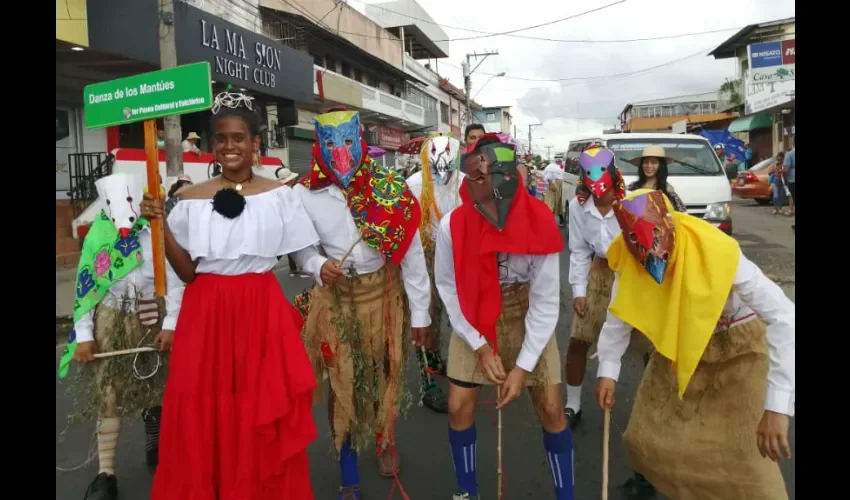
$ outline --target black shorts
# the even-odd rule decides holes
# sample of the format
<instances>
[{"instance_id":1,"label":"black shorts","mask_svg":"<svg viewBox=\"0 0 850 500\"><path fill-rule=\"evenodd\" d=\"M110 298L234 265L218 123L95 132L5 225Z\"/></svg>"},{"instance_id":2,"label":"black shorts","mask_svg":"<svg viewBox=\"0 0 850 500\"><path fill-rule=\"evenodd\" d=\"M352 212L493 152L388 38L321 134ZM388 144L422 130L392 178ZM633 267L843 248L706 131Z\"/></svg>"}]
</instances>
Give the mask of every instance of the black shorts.
<instances>
[{"instance_id":1,"label":"black shorts","mask_svg":"<svg viewBox=\"0 0 850 500\"><path fill-rule=\"evenodd\" d=\"M446 377L449 382L459 387L467 389L472 389L481 387L481 384L474 383L461 381L448 377Z\"/></svg>"}]
</instances>

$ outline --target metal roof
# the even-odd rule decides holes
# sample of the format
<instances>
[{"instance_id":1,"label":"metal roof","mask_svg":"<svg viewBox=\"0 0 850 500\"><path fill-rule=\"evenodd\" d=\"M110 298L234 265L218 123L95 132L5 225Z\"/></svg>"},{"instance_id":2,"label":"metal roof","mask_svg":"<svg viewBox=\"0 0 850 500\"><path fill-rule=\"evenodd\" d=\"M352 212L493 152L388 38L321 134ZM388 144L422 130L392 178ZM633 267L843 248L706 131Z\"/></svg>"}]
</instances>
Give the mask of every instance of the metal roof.
<instances>
[{"instance_id":1,"label":"metal roof","mask_svg":"<svg viewBox=\"0 0 850 500\"><path fill-rule=\"evenodd\" d=\"M771 28L780 28L785 25L795 23L795 17L792 17L783 19L762 23L748 25L731 37L722 43L707 55L712 56L716 59L723 59L736 57L736 49L751 43L755 31L760 29ZM783 33L770 33L774 35Z\"/></svg>"}]
</instances>

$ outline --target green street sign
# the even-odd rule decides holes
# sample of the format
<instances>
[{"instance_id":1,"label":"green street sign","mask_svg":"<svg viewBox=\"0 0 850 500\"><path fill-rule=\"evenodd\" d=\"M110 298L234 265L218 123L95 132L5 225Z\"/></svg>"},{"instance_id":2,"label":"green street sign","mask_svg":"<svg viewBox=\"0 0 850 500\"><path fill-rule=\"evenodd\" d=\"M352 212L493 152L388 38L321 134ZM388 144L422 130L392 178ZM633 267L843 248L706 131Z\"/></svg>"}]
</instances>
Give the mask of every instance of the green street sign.
<instances>
[{"instance_id":1,"label":"green street sign","mask_svg":"<svg viewBox=\"0 0 850 500\"><path fill-rule=\"evenodd\" d=\"M89 129L96 129L207 110L212 107L212 92L209 62L201 62L89 85L84 88L84 106L85 126Z\"/></svg>"}]
</instances>

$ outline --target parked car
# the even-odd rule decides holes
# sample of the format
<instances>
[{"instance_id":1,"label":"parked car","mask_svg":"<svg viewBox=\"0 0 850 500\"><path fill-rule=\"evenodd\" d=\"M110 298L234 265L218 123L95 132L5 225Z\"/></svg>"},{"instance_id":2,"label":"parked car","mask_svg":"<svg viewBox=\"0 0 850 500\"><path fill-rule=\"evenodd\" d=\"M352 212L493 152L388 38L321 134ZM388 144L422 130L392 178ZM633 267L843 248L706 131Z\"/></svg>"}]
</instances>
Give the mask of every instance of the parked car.
<instances>
[{"instance_id":1,"label":"parked car","mask_svg":"<svg viewBox=\"0 0 850 500\"><path fill-rule=\"evenodd\" d=\"M734 194L743 199L752 199L762 205L767 205L772 202L773 192L773 186L769 181L769 176L774 172L775 166L775 158L769 158L758 163L746 171L739 172L736 179L732 184L732 190Z\"/></svg>"},{"instance_id":2,"label":"parked car","mask_svg":"<svg viewBox=\"0 0 850 500\"><path fill-rule=\"evenodd\" d=\"M655 145L665 148L666 154L674 159L668 166L668 179L686 206L689 214L706 220L728 234L732 234L731 208L730 204L732 192L724 171L708 140L701 136L685 134L655 133L623 133L590 136L572 141L566 155L566 170L564 179L570 190L570 201L574 195L579 172L578 157L582 151L595 144L606 146L615 152L617 164L628 186L637 179L637 167L628 161L640 155L647 146Z\"/></svg>"}]
</instances>

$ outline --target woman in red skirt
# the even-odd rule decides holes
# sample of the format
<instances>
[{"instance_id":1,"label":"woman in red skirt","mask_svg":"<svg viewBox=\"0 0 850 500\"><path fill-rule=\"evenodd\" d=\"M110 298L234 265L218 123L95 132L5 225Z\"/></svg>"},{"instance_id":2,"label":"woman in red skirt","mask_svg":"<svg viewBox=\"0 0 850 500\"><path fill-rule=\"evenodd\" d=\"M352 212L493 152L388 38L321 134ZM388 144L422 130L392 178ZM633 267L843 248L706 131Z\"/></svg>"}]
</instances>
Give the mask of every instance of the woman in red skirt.
<instances>
[{"instance_id":1,"label":"woman in red skirt","mask_svg":"<svg viewBox=\"0 0 850 500\"><path fill-rule=\"evenodd\" d=\"M317 243L318 236L293 190L273 180L252 175L259 144L259 118L252 109L251 98L240 94L223 93L216 97L212 117L213 147L222 175L185 190L164 224L166 256L186 286L181 313L176 326L163 405L159 464L153 483L152 500L313 500L306 447L318 436L310 408L315 380L300 334L303 319L287 300L271 270L279 257ZM163 217L163 204L148 197L142 203L143 217Z\"/></svg>"}]
</instances>

